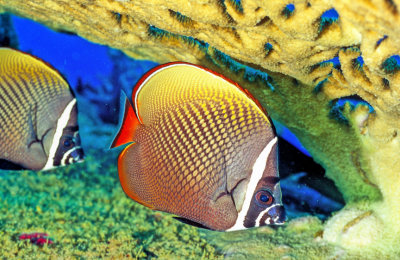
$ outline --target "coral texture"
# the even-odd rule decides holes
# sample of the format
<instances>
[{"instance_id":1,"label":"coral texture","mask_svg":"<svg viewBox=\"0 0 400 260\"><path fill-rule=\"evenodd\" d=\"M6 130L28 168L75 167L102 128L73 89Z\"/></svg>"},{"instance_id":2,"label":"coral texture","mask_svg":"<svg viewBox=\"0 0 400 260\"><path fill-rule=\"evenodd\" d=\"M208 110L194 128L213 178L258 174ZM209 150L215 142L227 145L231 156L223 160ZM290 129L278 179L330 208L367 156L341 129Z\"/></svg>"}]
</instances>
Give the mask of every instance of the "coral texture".
<instances>
[{"instance_id":1,"label":"coral texture","mask_svg":"<svg viewBox=\"0 0 400 260\"><path fill-rule=\"evenodd\" d=\"M325 168L327 176L334 180L347 203L346 207L325 224L322 236L325 240L335 243L351 250L375 250L379 252L399 250L392 246L400 239L400 158L398 152L400 148L400 46L400 18L398 9L400 2L396 0L349 1L343 0L277 1L235 0L156 0L152 1L138 0L94 0L0 0L0 10L31 18L57 30L73 32L92 41L120 49L132 57L162 62L181 60L204 65L220 72L238 82L254 94L267 109L272 118L288 126L299 138L315 160ZM338 102L345 97L355 97L368 102L356 105Z\"/></svg>"}]
</instances>

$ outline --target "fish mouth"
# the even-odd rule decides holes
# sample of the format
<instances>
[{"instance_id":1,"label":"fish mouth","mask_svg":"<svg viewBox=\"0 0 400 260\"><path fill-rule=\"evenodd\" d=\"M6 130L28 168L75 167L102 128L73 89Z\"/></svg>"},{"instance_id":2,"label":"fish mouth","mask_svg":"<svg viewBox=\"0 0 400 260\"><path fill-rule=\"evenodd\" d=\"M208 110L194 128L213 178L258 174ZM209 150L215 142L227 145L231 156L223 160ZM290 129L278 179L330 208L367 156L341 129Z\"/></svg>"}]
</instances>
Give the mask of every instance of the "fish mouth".
<instances>
[{"instance_id":1,"label":"fish mouth","mask_svg":"<svg viewBox=\"0 0 400 260\"><path fill-rule=\"evenodd\" d=\"M83 149L79 146L77 146L67 152L64 156L62 160L62 165L66 165L76 163L80 163L84 161L84 154Z\"/></svg>"},{"instance_id":2,"label":"fish mouth","mask_svg":"<svg viewBox=\"0 0 400 260\"><path fill-rule=\"evenodd\" d=\"M84 156L85 158L83 150L81 147L76 147L70 154L70 155L72 158L74 163L80 163L84 161Z\"/></svg>"},{"instance_id":3,"label":"fish mouth","mask_svg":"<svg viewBox=\"0 0 400 260\"><path fill-rule=\"evenodd\" d=\"M264 214L266 215L265 224L268 225L282 225L286 222L287 218L285 209L282 204L278 204L273 206Z\"/></svg>"}]
</instances>

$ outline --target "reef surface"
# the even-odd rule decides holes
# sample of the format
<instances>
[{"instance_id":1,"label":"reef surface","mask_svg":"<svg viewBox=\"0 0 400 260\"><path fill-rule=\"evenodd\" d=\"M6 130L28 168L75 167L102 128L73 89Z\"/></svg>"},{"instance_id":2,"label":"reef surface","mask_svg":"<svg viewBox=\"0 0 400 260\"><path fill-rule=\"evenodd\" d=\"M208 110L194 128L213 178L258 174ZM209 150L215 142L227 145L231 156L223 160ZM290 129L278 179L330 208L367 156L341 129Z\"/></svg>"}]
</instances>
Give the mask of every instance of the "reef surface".
<instances>
[{"instance_id":1,"label":"reef surface","mask_svg":"<svg viewBox=\"0 0 400 260\"><path fill-rule=\"evenodd\" d=\"M294 132L316 161L325 168L327 176L333 180L345 199L347 206L322 225L321 240L357 253L386 256L399 255L399 249L395 247L400 238L400 157L398 152L400 148L400 45L398 1L372 0L337 1L319 0L301 1L203 0L175 1L83 0L0 0L0 11L12 13L33 19L57 30L75 33L89 40L116 48L135 58L164 62L178 60L201 64L220 72L238 82L255 95L274 120L281 122ZM345 102L354 98L357 102Z\"/></svg>"},{"instance_id":2,"label":"reef surface","mask_svg":"<svg viewBox=\"0 0 400 260\"><path fill-rule=\"evenodd\" d=\"M115 164L117 153L103 153L91 151L86 163L47 172L39 173L26 171L22 172L13 172L1 171L0 176L2 184L0 190L1 207L0 212L0 228L1 232L0 243L0 254L3 258L34 259L64 258L105 259L144 259L154 257L167 259L173 257L188 259L221 259L223 254L217 252L213 246L209 244L196 228L178 223L166 214L152 212L134 203L123 193L118 182L117 171ZM41 246L18 238L21 234L34 232L47 233L54 243Z\"/></svg>"},{"instance_id":3,"label":"reef surface","mask_svg":"<svg viewBox=\"0 0 400 260\"><path fill-rule=\"evenodd\" d=\"M0 171L0 198L1 202L0 213L0 254L3 258L14 259L80 258L85 259L249 259L322 259L360 259L363 255L346 252L340 247L331 245L322 239L323 224L318 218L309 216L295 219L283 228L275 229L268 227L235 232L225 233L204 230L181 223L173 219L171 215L153 211L136 203L126 196L120 187L115 161L120 151L107 151L103 152L98 149L85 150L88 154L84 163L45 172L21 171ZM53 243L40 245L19 239L20 234L38 233L47 233ZM83 136L91 135L98 141L108 140L112 128L98 126L83 131ZM383 256L379 253L375 253L361 259L375 259Z\"/></svg>"}]
</instances>

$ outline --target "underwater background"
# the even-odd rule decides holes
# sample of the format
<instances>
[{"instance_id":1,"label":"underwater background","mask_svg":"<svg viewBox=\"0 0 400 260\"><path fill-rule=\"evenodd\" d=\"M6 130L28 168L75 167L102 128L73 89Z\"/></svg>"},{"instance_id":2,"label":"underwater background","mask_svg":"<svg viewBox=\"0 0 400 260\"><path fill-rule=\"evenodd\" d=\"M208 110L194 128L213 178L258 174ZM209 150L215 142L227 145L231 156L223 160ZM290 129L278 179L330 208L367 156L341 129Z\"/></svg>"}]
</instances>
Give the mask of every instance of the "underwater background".
<instances>
[{"instance_id":1,"label":"underwater background","mask_svg":"<svg viewBox=\"0 0 400 260\"><path fill-rule=\"evenodd\" d=\"M121 89L130 94L134 85L145 72L157 65L153 62L133 60L117 50L91 43L75 35L53 31L30 20L3 14L0 21L0 39L7 39L2 44L30 53L51 64L64 75L70 84L78 100L80 134L85 155L85 162L42 172L26 171L0 171L1 184L0 189L0 255L6 259L13 258L35 259L76 258L149 259L153 258L168 259L322 259L328 255L337 254L331 245L310 243L310 239L319 240L323 221L333 213L343 207L343 199L331 181L325 178L323 168L316 164L290 131L276 122L277 131L281 138L279 142L280 171L283 200L290 219L295 219L284 227L266 227L229 233L213 232L183 224L173 219L171 215L150 210L129 199L123 192L119 183L116 162L121 149L108 149L117 130L120 117ZM36 244L35 239L23 239L22 234L45 233L46 242Z\"/></svg>"}]
</instances>

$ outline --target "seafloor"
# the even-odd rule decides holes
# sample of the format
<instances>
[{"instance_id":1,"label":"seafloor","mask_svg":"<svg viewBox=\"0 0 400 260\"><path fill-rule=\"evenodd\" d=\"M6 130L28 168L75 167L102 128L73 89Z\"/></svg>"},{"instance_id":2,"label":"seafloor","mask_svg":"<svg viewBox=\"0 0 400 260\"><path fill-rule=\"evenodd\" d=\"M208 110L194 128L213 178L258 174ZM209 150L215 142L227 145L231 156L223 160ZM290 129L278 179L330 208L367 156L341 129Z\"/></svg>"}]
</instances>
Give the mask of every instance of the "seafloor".
<instances>
[{"instance_id":1,"label":"seafloor","mask_svg":"<svg viewBox=\"0 0 400 260\"><path fill-rule=\"evenodd\" d=\"M273 229L269 227L227 233L204 230L181 223L173 219L172 215L147 209L127 197L120 186L117 169L117 157L121 149L107 149L116 130L116 125L102 123L98 118L98 108L83 98L78 97L80 133L86 154L85 162L42 172L26 171L0 171L0 233L0 256L4 259L131 259L258 259L324 259L328 257L343 256L343 251L329 245L321 240L322 223L318 218L309 216L296 219L283 227ZM20 240L18 235L35 232L47 233L53 242L39 247L28 240Z\"/></svg>"},{"instance_id":2,"label":"seafloor","mask_svg":"<svg viewBox=\"0 0 400 260\"><path fill-rule=\"evenodd\" d=\"M82 139L87 148L85 162L45 172L23 171L0 171L0 233L0 256L4 259L153 259L281 259L289 260L294 259L360 259L360 255L355 255L328 244L321 239L323 225L317 217L307 216L291 220L286 226L275 228L265 227L235 232L216 232L196 228L174 220L172 215L150 210L128 198L123 192L119 182L116 164L118 155L121 149L106 150L116 126L96 123L92 118L96 113L93 107L81 100L80 121ZM27 240L19 240L19 234L41 232L48 234L53 243L40 246L31 243Z\"/></svg>"},{"instance_id":3,"label":"seafloor","mask_svg":"<svg viewBox=\"0 0 400 260\"><path fill-rule=\"evenodd\" d=\"M110 152L90 151L84 163L47 172L36 173L31 171L15 172L1 171L0 176L2 184L0 188L1 205L0 218L0 255L5 258L12 257L38 259L55 257L78 258L97 258L101 257L120 258L140 258L156 256L163 257L173 256L187 259L216 258L221 255L206 240L196 228L177 223L171 217L161 213L152 212L137 204L125 196L120 186L115 165L117 152ZM22 233L46 232L55 243L42 246L32 244L26 240L19 240L18 236Z\"/></svg>"},{"instance_id":4,"label":"seafloor","mask_svg":"<svg viewBox=\"0 0 400 260\"><path fill-rule=\"evenodd\" d=\"M317 237L319 222L314 218L307 218L286 228L293 235L286 237L285 231L281 229L275 231L270 228L262 228L258 230L228 233L205 231L180 223L167 214L151 211L126 197L121 188L118 179L116 165L117 152L105 152L91 150L84 163L46 172L35 172L29 171L15 172L1 171L0 176L2 184L0 188L1 207L0 212L0 255L5 259L14 257L36 259L45 259L54 257L77 258L109 258L113 259L126 258L140 259L157 257L163 259L217 259L230 256L234 259L252 256L258 258L268 255L278 257L287 256L296 255L299 260L299 246L305 254L309 250L321 250L321 245L305 245L311 231ZM27 240L19 240L18 236L23 233L42 232L48 233L54 243L40 246L31 243ZM304 236L304 245L295 245L300 241L299 236ZM313 229L301 221L313 222Z\"/></svg>"}]
</instances>

